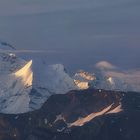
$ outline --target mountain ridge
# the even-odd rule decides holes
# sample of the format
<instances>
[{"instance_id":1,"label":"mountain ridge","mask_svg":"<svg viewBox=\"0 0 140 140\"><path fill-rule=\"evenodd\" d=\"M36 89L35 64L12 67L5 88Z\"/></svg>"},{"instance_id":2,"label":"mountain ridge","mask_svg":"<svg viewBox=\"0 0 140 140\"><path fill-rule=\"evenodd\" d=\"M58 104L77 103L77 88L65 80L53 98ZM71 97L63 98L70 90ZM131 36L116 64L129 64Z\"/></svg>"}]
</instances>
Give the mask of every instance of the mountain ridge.
<instances>
[{"instance_id":1,"label":"mountain ridge","mask_svg":"<svg viewBox=\"0 0 140 140\"><path fill-rule=\"evenodd\" d=\"M99 140L103 140L105 139L110 140L114 139L115 140L137 140L140 138L139 131L139 124L137 123L140 119L139 118L140 114L139 105L139 100L140 98L139 93L129 92L130 93L124 92L111 91L101 90L103 91L92 89L88 89L86 90L76 91L76 90L68 92L67 94L56 94L51 96L44 104L41 108L35 111L30 112L22 114L10 114L8 115L4 114L0 114L0 140L39 140L47 140L45 139L53 140L54 138L57 140L66 140L64 139L71 140L69 139L76 140L83 140L87 139L90 140L94 139ZM110 112L120 105L120 102L122 110L118 112L107 113L107 114L103 113L98 115L94 118L81 125L73 125L73 123L82 118L92 113L97 113L103 110ZM110 108L109 106L113 103L115 104Z\"/></svg>"},{"instance_id":2,"label":"mountain ridge","mask_svg":"<svg viewBox=\"0 0 140 140\"><path fill-rule=\"evenodd\" d=\"M64 94L72 90L80 90L93 88L102 90L102 89L118 91L140 91L139 84L140 82L139 71L121 71L120 69L106 61L102 61L96 64L93 70L93 73L86 72L82 70L78 72L73 76L70 76L66 71L65 67L61 64L57 64L45 66L44 70L39 73L43 75L41 79L36 79L33 72L32 67L32 60L26 61L20 58L14 54L6 51L4 54L3 50L0 54L0 78L2 79L0 82L1 90L0 88L1 95L0 93L1 101L0 112L7 113L23 113L41 108L41 107L50 96L54 94ZM5 43L2 48L6 45L6 49L14 49ZM22 108L21 104L22 101Z\"/></svg>"}]
</instances>

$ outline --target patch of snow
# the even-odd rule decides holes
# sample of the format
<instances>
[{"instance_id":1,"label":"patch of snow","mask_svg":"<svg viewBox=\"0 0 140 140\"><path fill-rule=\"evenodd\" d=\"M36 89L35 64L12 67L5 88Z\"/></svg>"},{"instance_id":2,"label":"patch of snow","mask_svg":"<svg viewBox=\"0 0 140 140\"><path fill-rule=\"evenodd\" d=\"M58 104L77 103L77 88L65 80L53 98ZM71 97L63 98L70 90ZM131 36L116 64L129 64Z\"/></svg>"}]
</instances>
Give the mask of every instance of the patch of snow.
<instances>
[{"instance_id":1,"label":"patch of snow","mask_svg":"<svg viewBox=\"0 0 140 140\"><path fill-rule=\"evenodd\" d=\"M96 80L96 78L94 74L91 74L87 72L83 71L79 71L79 72L75 74L73 78L76 85L79 89L88 89L89 87L90 82Z\"/></svg>"},{"instance_id":2,"label":"patch of snow","mask_svg":"<svg viewBox=\"0 0 140 140\"><path fill-rule=\"evenodd\" d=\"M66 121L64 117L60 114L61 115L57 115L55 121L52 123L55 123L60 120L63 120L65 122Z\"/></svg>"},{"instance_id":3,"label":"patch of snow","mask_svg":"<svg viewBox=\"0 0 140 140\"><path fill-rule=\"evenodd\" d=\"M74 80L75 83L79 89L88 89L89 87L89 83L87 82L82 82L79 80Z\"/></svg>"},{"instance_id":4,"label":"patch of snow","mask_svg":"<svg viewBox=\"0 0 140 140\"><path fill-rule=\"evenodd\" d=\"M87 123L94 119L95 118L102 115L114 113L118 113L122 111L121 106L121 104L114 109L110 110L112 108L113 104L110 105L102 110L101 111L92 113L86 116L87 117L80 118L74 122L69 124L68 127L77 126L82 126Z\"/></svg>"},{"instance_id":5,"label":"patch of snow","mask_svg":"<svg viewBox=\"0 0 140 140\"><path fill-rule=\"evenodd\" d=\"M65 129L65 127L61 128L63 129L57 129L58 132L63 132Z\"/></svg>"},{"instance_id":6,"label":"patch of snow","mask_svg":"<svg viewBox=\"0 0 140 140\"><path fill-rule=\"evenodd\" d=\"M44 121L45 124L49 123L48 122L47 118L45 118Z\"/></svg>"}]
</instances>

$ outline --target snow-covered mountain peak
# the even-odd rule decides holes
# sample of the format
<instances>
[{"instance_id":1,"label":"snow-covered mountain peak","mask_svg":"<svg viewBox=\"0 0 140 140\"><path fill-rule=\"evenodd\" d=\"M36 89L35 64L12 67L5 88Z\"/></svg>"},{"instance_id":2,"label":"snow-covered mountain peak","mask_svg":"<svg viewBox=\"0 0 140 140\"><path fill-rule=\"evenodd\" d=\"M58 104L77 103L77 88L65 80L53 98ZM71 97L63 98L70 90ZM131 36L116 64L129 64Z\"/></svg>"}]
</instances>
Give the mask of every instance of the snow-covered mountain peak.
<instances>
[{"instance_id":1,"label":"snow-covered mountain peak","mask_svg":"<svg viewBox=\"0 0 140 140\"><path fill-rule=\"evenodd\" d=\"M94 74L91 74L82 70L81 70L75 74L73 79L74 79L75 84L76 84L79 89L88 89L89 87L89 83L94 80L96 80L96 78Z\"/></svg>"},{"instance_id":2,"label":"snow-covered mountain peak","mask_svg":"<svg viewBox=\"0 0 140 140\"><path fill-rule=\"evenodd\" d=\"M77 78L75 77L80 78L86 80L91 81L96 79L95 75L88 72L86 72L82 70L80 70L80 71L76 73L74 77Z\"/></svg>"},{"instance_id":3,"label":"snow-covered mountain peak","mask_svg":"<svg viewBox=\"0 0 140 140\"><path fill-rule=\"evenodd\" d=\"M94 76L95 78L92 80L87 80L86 78L82 78L86 76L83 76L83 74L79 73L74 76L74 79L75 83L79 88L84 89L92 88L99 89L113 90L126 91L132 91L139 92L140 90L140 70L133 70L129 71L125 70L122 70L106 61L102 61L102 62L97 63L94 69L93 68ZM88 72L83 72L86 73ZM93 74L88 74L91 75Z\"/></svg>"},{"instance_id":4,"label":"snow-covered mountain peak","mask_svg":"<svg viewBox=\"0 0 140 140\"><path fill-rule=\"evenodd\" d=\"M63 64L46 65L44 62L42 68L39 67L37 72L33 78L32 64L32 60L28 61L28 62L18 57L14 54L9 51L1 51L0 47L0 112L7 113L14 113L14 114L27 112L32 110L39 109L43 104L51 95L56 94L64 94L72 90L86 89L90 88L103 89L115 90L128 91L140 91L139 85L140 83L139 71L133 71L129 72L119 70L116 66L113 65L108 62L104 61L97 63L94 68L92 73L81 71L78 72L72 77L68 74Z\"/></svg>"},{"instance_id":5,"label":"snow-covered mountain peak","mask_svg":"<svg viewBox=\"0 0 140 140\"><path fill-rule=\"evenodd\" d=\"M39 78L36 83L36 76L34 76L35 81L34 79L33 81L32 60L27 62L27 61L18 57L14 54L9 51L10 49L12 50L13 49L8 47L10 46L6 44L1 44L0 49L0 100L0 112L5 113L10 113L8 114L14 113L14 114L27 112L36 109L40 108L43 103L53 94L63 94L69 91L77 88L73 80L68 74L65 69L65 68L62 64L58 64L46 66L43 67L46 67L40 71L42 72L38 74ZM42 75L42 77L39 76ZM39 98L38 96L39 93Z\"/></svg>"},{"instance_id":6,"label":"snow-covered mountain peak","mask_svg":"<svg viewBox=\"0 0 140 140\"><path fill-rule=\"evenodd\" d=\"M39 80L35 80L37 81L36 85L39 87L43 87L54 93L59 94L57 93L62 94L63 94L69 91L70 90L76 89L76 87L73 80L68 74L65 69L65 67L61 64L56 64L52 65L46 66L45 70L43 74L43 75L42 79L41 77L39 82Z\"/></svg>"},{"instance_id":7,"label":"snow-covered mountain peak","mask_svg":"<svg viewBox=\"0 0 140 140\"><path fill-rule=\"evenodd\" d=\"M27 62L27 61L18 57L14 54L9 51L15 49L10 45L6 43L1 43L0 41L0 112L5 113L10 113L8 114L15 113L21 113L29 111L29 107L30 99L29 94L32 88L33 73L31 68L32 66L32 61Z\"/></svg>"},{"instance_id":8,"label":"snow-covered mountain peak","mask_svg":"<svg viewBox=\"0 0 140 140\"><path fill-rule=\"evenodd\" d=\"M32 61L26 62L25 60L26 64L24 66L15 72L7 73L0 73L0 112L5 113L11 114L22 113L30 111L29 107L30 99L30 95L29 95L31 91L32 87L33 73L31 69L32 65ZM19 66L20 64L21 66L20 62L19 60ZM5 61L5 65L7 65L6 63ZM22 63L22 60L21 62ZM6 70L6 67L5 68Z\"/></svg>"},{"instance_id":9,"label":"snow-covered mountain peak","mask_svg":"<svg viewBox=\"0 0 140 140\"><path fill-rule=\"evenodd\" d=\"M66 71L64 65L60 64L55 64L53 65L45 66L45 68L41 70L41 75L39 72L38 75L34 77L33 84L33 89L34 89L31 93L30 99L31 98L30 106L31 110L39 109L43 104L51 95L56 94L64 94L72 90L78 89L79 88L75 85L74 81L69 75Z\"/></svg>"}]
</instances>

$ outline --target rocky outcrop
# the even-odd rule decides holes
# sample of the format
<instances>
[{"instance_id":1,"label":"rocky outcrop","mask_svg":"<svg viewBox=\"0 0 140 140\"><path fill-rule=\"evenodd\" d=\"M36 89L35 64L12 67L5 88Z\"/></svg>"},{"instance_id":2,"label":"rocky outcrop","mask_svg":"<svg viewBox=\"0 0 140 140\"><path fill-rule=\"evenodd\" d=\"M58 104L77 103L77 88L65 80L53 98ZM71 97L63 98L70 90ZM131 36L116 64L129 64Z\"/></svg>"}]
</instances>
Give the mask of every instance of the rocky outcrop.
<instances>
[{"instance_id":1,"label":"rocky outcrop","mask_svg":"<svg viewBox=\"0 0 140 140\"><path fill-rule=\"evenodd\" d=\"M46 139L52 140L56 139L57 140L94 140L92 139L101 140L132 140L130 139L137 140L140 138L139 132L140 110L139 112L140 98L139 93L135 93L115 92L111 91L88 89L90 90L78 91L72 91L65 94L58 95L58 94L51 96L47 101L42 107L42 108L38 110L33 112L29 112L25 114L9 115L0 114L0 140L48 140ZM74 122L78 121L78 123Z\"/></svg>"}]
</instances>

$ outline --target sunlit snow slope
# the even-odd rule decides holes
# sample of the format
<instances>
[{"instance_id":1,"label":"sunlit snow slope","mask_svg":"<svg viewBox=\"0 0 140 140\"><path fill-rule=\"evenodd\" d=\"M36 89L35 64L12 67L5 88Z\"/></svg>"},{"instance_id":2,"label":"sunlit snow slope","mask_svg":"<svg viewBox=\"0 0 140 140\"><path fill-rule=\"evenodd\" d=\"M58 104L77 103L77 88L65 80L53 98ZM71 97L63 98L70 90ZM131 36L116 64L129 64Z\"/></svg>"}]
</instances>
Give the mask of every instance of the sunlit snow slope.
<instances>
[{"instance_id":1,"label":"sunlit snow slope","mask_svg":"<svg viewBox=\"0 0 140 140\"><path fill-rule=\"evenodd\" d=\"M36 78L36 75L33 75L32 66L32 60L28 61L28 62L18 57L13 53L15 48L7 43L0 43L0 112L4 113L13 114L22 113L35 110L40 108L51 95L56 94L64 94L72 90L81 90L90 88L101 89L113 90L128 91L140 91L140 70L127 71L123 71L109 63L104 61L97 63L93 70L93 73L89 73L84 71L80 71L72 77L66 72L65 67L61 64L57 64L46 66L44 63L44 69L39 70L38 78Z\"/></svg>"},{"instance_id":2,"label":"sunlit snow slope","mask_svg":"<svg viewBox=\"0 0 140 140\"><path fill-rule=\"evenodd\" d=\"M32 65L32 60L28 61L28 62L18 57L13 53L15 49L15 48L7 43L3 42L0 42L0 112L4 113L13 114L22 113L34 110L40 108L47 99L53 94L64 94L69 91L77 88L72 78L67 74L63 65L59 64L52 65L48 66L45 66L45 69L40 71L40 75L44 76L40 78L42 79L37 79L37 82L35 76L33 76ZM35 79L34 81L32 80Z\"/></svg>"},{"instance_id":3,"label":"sunlit snow slope","mask_svg":"<svg viewBox=\"0 0 140 140\"><path fill-rule=\"evenodd\" d=\"M8 44L1 43L0 46L0 112L5 113L22 113L28 111L29 111L29 103L30 101L29 94L31 90L32 82L33 79L32 78L33 73L31 69L32 63L32 61L26 62L25 60L18 58L15 54L8 52L6 52L12 50L11 46L7 45ZM5 49L5 53L4 51Z\"/></svg>"},{"instance_id":4,"label":"sunlit snow slope","mask_svg":"<svg viewBox=\"0 0 140 140\"><path fill-rule=\"evenodd\" d=\"M85 72L83 71L77 74L74 77L75 82L77 85L78 86L85 89L90 88L102 89L111 90L128 91L132 91L139 92L140 90L140 71L139 69L135 70L122 70L119 68L113 65L108 62L104 61L100 61L102 62L97 63L94 68L93 71L94 74L90 74L91 73ZM88 74L87 76L89 76L93 79L90 79L90 80L85 77L83 77L84 74Z\"/></svg>"}]
</instances>

